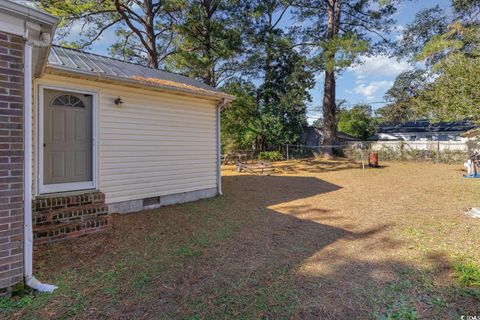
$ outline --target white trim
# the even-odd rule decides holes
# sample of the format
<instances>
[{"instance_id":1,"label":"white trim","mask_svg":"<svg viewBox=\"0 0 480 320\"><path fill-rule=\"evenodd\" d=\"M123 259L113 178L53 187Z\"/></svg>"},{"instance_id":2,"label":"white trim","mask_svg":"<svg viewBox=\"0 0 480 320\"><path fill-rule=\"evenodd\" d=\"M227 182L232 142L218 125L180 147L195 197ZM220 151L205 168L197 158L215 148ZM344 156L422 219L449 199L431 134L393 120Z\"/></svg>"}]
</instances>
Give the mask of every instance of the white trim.
<instances>
[{"instance_id":1,"label":"white trim","mask_svg":"<svg viewBox=\"0 0 480 320\"><path fill-rule=\"evenodd\" d=\"M58 184L44 185L41 189L40 187L41 193L39 194L46 194L64 192L70 191L74 191L87 190L96 189L96 187L93 181L88 181L90 182L80 182L66 183Z\"/></svg>"},{"instance_id":2,"label":"white trim","mask_svg":"<svg viewBox=\"0 0 480 320\"><path fill-rule=\"evenodd\" d=\"M0 4L0 9L4 10L8 13L12 15L17 15L24 19L28 21L33 21L41 24L45 24L53 26L58 22L58 18L45 12L32 7L20 4L10 0L3 0Z\"/></svg>"},{"instance_id":3,"label":"white trim","mask_svg":"<svg viewBox=\"0 0 480 320\"><path fill-rule=\"evenodd\" d=\"M222 189L221 172L221 112L224 108L228 106L228 101L225 97L217 104L216 113L216 125L217 153L217 183L218 193L219 195L223 195Z\"/></svg>"},{"instance_id":4,"label":"white trim","mask_svg":"<svg viewBox=\"0 0 480 320\"><path fill-rule=\"evenodd\" d=\"M24 39L27 38L26 31L26 27L25 29L24 25L18 25L9 23L4 21L0 21L0 30L3 32L8 33L14 35L23 37Z\"/></svg>"},{"instance_id":5,"label":"white trim","mask_svg":"<svg viewBox=\"0 0 480 320\"><path fill-rule=\"evenodd\" d=\"M221 122L221 108L222 108L221 104L218 104L216 108L216 133L217 147L216 145L217 151L217 191L219 195L222 195L221 172L221 126L220 128Z\"/></svg>"},{"instance_id":6,"label":"white trim","mask_svg":"<svg viewBox=\"0 0 480 320\"><path fill-rule=\"evenodd\" d=\"M99 92L97 91L78 89L52 85L38 85L38 95L37 130L38 139L37 148L38 159L37 164L37 168L38 194L42 194L59 192L72 191L91 189L98 189L98 169L99 165L98 138L99 132L98 128L99 102ZM44 123L44 90L47 89L92 95L92 175L93 181L69 183L43 185L43 165L44 155L43 151L44 135L43 125Z\"/></svg>"}]
</instances>

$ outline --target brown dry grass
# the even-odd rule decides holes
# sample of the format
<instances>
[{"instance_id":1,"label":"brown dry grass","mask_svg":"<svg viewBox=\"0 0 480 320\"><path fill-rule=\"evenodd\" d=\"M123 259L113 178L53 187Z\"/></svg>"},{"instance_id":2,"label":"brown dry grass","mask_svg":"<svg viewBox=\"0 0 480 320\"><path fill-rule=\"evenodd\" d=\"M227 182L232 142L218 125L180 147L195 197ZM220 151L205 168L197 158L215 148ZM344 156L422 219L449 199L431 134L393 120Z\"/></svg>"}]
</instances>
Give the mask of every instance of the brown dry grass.
<instances>
[{"instance_id":1,"label":"brown dry grass","mask_svg":"<svg viewBox=\"0 0 480 320\"><path fill-rule=\"evenodd\" d=\"M454 319L463 314L480 315L480 293L478 289L460 285L452 268L466 259L480 260L480 221L463 215L464 208L480 205L480 180L462 178L459 166L425 163L388 163L382 168L362 171L355 162L314 160L276 164L278 171L274 176L254 176L236 172L233 167L225 167L223 178L224 196L147 212L115 217L113 229L106 233L37 248L35 255L36 274L41 279L61 286L53 295L29 296L4 304L3 316L9 318L55 319L60 318L93 319L228 319L232 318L253 319L354 319L383 318L402 319L431 318Z\"/></svg>"}]
</instances>

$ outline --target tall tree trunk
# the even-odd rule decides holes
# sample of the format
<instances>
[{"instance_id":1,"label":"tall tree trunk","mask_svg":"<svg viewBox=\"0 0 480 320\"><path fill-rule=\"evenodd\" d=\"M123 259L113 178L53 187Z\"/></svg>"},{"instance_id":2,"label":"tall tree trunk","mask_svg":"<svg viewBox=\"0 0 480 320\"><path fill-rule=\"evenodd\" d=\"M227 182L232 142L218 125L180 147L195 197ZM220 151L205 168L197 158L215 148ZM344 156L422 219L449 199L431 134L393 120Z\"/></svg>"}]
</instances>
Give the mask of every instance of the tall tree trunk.
<instances>
[{"instance_id":1,"label":"tall tree trunk","mask_svg":"<svg viewBox=\"0 0 480 320\"><path fill-rule=\"evenodd\" d=\"M119 0L115 0L114 2L116 10L120 14L124 21L131 30L138 38L147 52L148 66L154 68L159 68L159 54L156 45L155 24L155 16L152 0L145 0L142 5L143 10L145 15L145 19L141 18L130 8L124 3ZM135 23L141 23L145 29L144 31L137 27ZM136 19L132 18L132 14L136 16Z\"/></svg>"},{"instance_id":2,"label":"tall tree trunk","mask_svg":"<svg viewBox=\"0 0 480 320\"><path fill-rule=\"evenodd\" d=\"M333 41L338 34L339 29L341 6L341 0L328 0L328 14L327 37L327 45L325 49L325 76L324 87L323 110L323 144L330 146L336 144L336 105L335 101L336 97L335 66L335 59L336 49L332 44ZM333 147L325 147L325 156L329 157L333 157Z\"/></svg>"},{"instance_id":3,"label":"tall tree trunk","mask_svg":"<svg viewBox=\"0 0 480 320\"><path fill-rule=\"evenodd\" d=\"M335 81L335 75L333 70L326 70L325 73L324 89L323 108L323 145L331 145L335 144L336 130L336 116L335 93L336 86ZM326 156L333 156L333 147L326 147L325 150Z\"/></svg>"},{"instance_id":4,"label":"tall tree trunk","mask_svg":"<svg viewBox=\"0 0 480 320\"><path fill-rule=\"evenodd\" d=\"M210 0L203 0L202 3L203 14L204 24L203 38L204 44L204 55L208 63L205 67L203 79L202 79L204 83L213 87L217 87L217 81L215 71L215 63L213 55L213 51L212 34L214 32L212 26L212 20L215 13L218 7L218 3L214 1Z\"/></svg>"},{"instance_id":5,"label":"tall tree trunk","mask_svg":"<svg viewBox=\"0 0 480 320\"><path fill-rule=\"evenodd\" d=\"M154 26L155 23L154 18L153 5L151 0L146 0L144 4L144 9L146 20L145 26L148 45L149 47L147 51L148 63L149 67L158 69L159 65L159 58L157 49L156 44L156 38Z\"/></svg>"}]
</instances>

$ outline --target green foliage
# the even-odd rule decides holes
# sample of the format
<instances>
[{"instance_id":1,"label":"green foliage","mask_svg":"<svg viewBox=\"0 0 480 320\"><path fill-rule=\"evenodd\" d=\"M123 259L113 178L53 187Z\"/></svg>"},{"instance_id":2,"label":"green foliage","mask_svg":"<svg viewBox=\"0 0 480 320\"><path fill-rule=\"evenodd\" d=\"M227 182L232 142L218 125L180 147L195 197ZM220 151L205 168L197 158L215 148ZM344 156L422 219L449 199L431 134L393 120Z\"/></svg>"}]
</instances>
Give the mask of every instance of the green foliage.
<instances>
[{"instance_id":1,"label":"green foliage","mask_svg":"<svg viewBox=\"0 0 480 320\"><path fill-rule=\"evenodd\" d=\"M306 113L307 109L307 102L311 101L311 97L309 91L314 85L314 78L311 72L306 70L304 58L293 50L288 50L284 48L279 48L279 52L272 59L268 76L258 90L258 101L260 113L261 127L259 128L261 133L258 140L259 149L264 149L268 146L276 146L288 143L292 143L298 139L307 123Z\"/></svg>"},{"instance_id":2,"label":"green foliage","mask_svg":"<svg viewBox=\"0 0 480 320\"><path fill-rule=\"evenodd\" d=\"M203 1L187 0L182 24L175 24L174 29L176 33L175 41L176 53L167 58L167 64L173 68L194 78L200 79L205 83L215 87L223 80L233 75L239 66L237 59L242 49L242 44L239 23L233 17L233 12L237 7L234 2L223 0Z\"/></svg>"},{"instance_id":3,"label":"green foliage","mask_svg":"<svg viewBox=\"0 0 480 320\"><path fill-rule=\"evenodd\" d=\"M340 109L338 119L338 131L349 134L355 137L365 140L372 135L375 131L375 123L374 119L372 115L372 109L370 105L364 104L354 105L351 109Z\"/></svg>"},{"instance_id":4,"label":"green foliage","mask_svg":"<svg viewBox=\"0 0 480 320\"><path fill-rule=\"evenodd\" d=\"M279 161L283 160L283 155L278 151L262 151L264 152L260 152L258 158L261 160L275 161Z\"/></svg>"},{"instance_id":5,"label":"green foliage","mask_svg":"<svg viewBox=\"0 0 480 320\"><path fill-rule=\"evenodd\" d=\"M466 286L475 287L480 287L480 265L476 262L472 260L462 261L454 264L454 269L455 275L461 284Z\"/></svg>"},{"instance_id":6,"label":"green foliage","mask_svg":"<svg viewBox=\"0 0 480 320\"><path fill-rule=\"evenodd\" d=\"M391 320L415 320L419 319L419 317L414 307L412 306L401 306L387 315L386 319Z\"/></svg>"},{"instance_id":7,"label":"green foliage","mask_svg":"<svg viewBox=\"0 0 480 320\"><path fill-rule=\"evenodd\" d=\"M10 297L1 297L0 300L0 310L5 311L7 311L13 309L18 309L22 308L31 304L33 300L33 296L29 295L25 295L21 297L8 298Z\"/></svg>"},{"instance_id":8,"label":"green foliage","mask_svg":"<svg viewBox=\"0 0 480 320\"><path fill-rule=\"evenodd\" d=\"M427 114L432 118L438 120L463 120L467 118L475 120L480 120L480 114L479 110L480 100L478 93L480 89L480 79L477 74L480 74L480 56L474 57L470 57L460 53L455 53L442 60L437 66L437 77L434 82L430 83L414 102L416 102L420 113Z\"/></svg>"},{"instance_id":9,"label":"green foliage","mask_svg":"<svg viewBox=\"0 0 480 320\"><path fill-rule=\"evenodd\" d=\"M427 161L439 163L456 164L462 164L468 156L468 153L464 151L450 150L445 150L438 152L435 150L424 150L408 148L406 143L399 143L398 145L392 146L383 146L377 151L379 156L380 161ZM352 147L348 147L343 150L345 155L349 158L354 159L358 161L362 160L362 151L357 148ZM363 151L363 156L365 157L365 151Z\"/></svg>"},{"instance_id":10,"label":"green foliage","mask_svg":"<svg viewBox=\"0 0 480 320\"><path fill-rule=\"evenodd\" d=\"M314 66L318 68L321 68L332 71L336 69L343 69L350 66L357 61L358 57L369 50L369 41L363 39L359 39L356 34L352 33L339 35L330 40L326 39L322 41L320 45L322 49L319 53L312 61ZM333 56L335 59L329 59L328 56Z\"/></svg>"},{"instance_id":11,"label":"green foliage","mask_svg":"<svg viewBox=\"0 0 480 320\"><path fill-rule=\"evenodd\" d=\"M386 92L385 98L389 103L383 107L377 110L377 114L383 122L392 123L399 123L410 120L416 119L419 115L412 101L412 99L419 95L420 92L425 86L427 78L427 71L420 69L402 72L396 79L393 86Z\"/></svg>"},{"instance_id":12,"label":"green foliage","mask_svg":"<svg viewBox=\"0 0 480 320\"><path fill-rule=\"evenodd\" d=\"M403 32L401 39L396 43L395 50L396 55L400 57L406 57L415 62L415 56L422 51L426 43L434 37L447 31L448 21L446 12L441 9L439 5L433 7L424 9L416 13L414 21L406 26ZM439 57L433 56L431 60L435 61ZM430 59L427 63L431 63Z\"/></svg>"},{"instance_id":13,"label":"green foliage","mask_svg":"<svg viewBox=\"0 0 480 320\"><path fill-rule=\"evenodd\" d=\"M168 0L156 2L152 1L78 0L33 0L41 9L60 18L59 29L56 34L56 41L77 48L86 48L100 40L106 31L114 29L116 37L115 42L110 49L110 53L114 56L130 61L146 64L157 69L164 59L173 53L172 43L173 31L173 25L181 21L181 12L185 6L184 0ZM82 26L79 32L72 43L65 40L70 36L74 26Z\"/></svg>"},{"instance_id":14,"label":"green foliage","mask_svg":"<svg viewBox=\"0 0 480 320\"><path fill-rule=\"evenodd\" d=\"M418 77L412 72L410 79L403 74L397 78L395 85L387 94L387 98L392 97L394 101L381 110L379 114L388 120L409 120L414 116L425 116L438 121L466 120L464 119L480 120L480 114L479 110L480 100L478 93L480 89L480 81L477 76L480 71L480 26L477 18L480 13L480 3L475 0L453 0L454 16L450 21L438 6L433 8L424 10L417 14L415 21L407 27L399 44L399 55L408 56L417 60L424 61L429 69L427 74L418 71ZM391 91L395 92L403 89L404 96L390 95ZM413 93L406 90L412 83Z\"/></svg>"},{"instance_id":15,"label":"green foliage","mask_svg":"<svg viewBox=\"0 0 480 320\"><path fill-rule=\"evenodd\" d=\"M432 73L434 80L426 85L412 102L420 114L424 114L436 120L463 120L467 118L480 121L480 114L479 110L480 100L478 93L480 89L480 80L478 76L480 72L480 29L478 25L467 26L458 21L450 24L448 32L436 36L426 43L424 49L416 56L420 59L427 59L432 56L441 54L443 56L432 66Z\"/></svg>"},{"instance_id":16,"label":"green foliage","mask_svg":"<svg viewBox=\"0 0 480 320\"><path fill-rule=\"evenodd\" d=\"M312 88L314 84L313 75L306 69L303 57L293 50L288 50L284 48L279 48L278 52L270 57L268 76L262 85L255 87L253 83L235 79L230 80L223 86L223 90L236 96L231 107L222 112L222 129L223 149L231 151L237 149L248 149L265 150L269 148L275 148L283 144L295 142L300 136L307 123L306 113L307 109L307 103L311 98L308 90Z\"/></svg>"},{"instance_id":17,"label":"green foliage","mask_svg":"<svg viewBox=\"0 0 480 320\"><path fill-rule=\"evenodd\" d=\"M224 151L230 151L246 149L251 149L258 134L259 116L258 106L255 98L256 94L256 89L253 83L236 79L232 79L225 84L222 88L224 91L235 96L235 99L230 107L223 110L221 116L221 137Z\"/></svg>"},{"instance_id":18,"label":"green foliage","mask_svg":"<svg viewBox=\"0 0 480 320\"><path fill-rule=\"evenodd\" d=\"M323 126L323 119L321 118L317 118L319 119L314 120L312 124L312 126L316 127L317 128L322 128Z\"/></svg>"},{"instance_id":19,"label":"green foliage","mask_svg":"<svg viewBox=\"0 0 480 320\"><path fill-rule=\"evenodd\" d=\"M311 59L311 65L314 70L321 70L325 72L323 106L323 120L324 143L330 144L335 142L336 121L336 82L335 78L337 73L357 62L362 54L369 53L374 54L390 43L381 33L388 33L395 22L391 17L396 11L395 1L381 0L347 1L338 0L326 1L319 1L299 0L297 14L304 25L302 26L303 40L307 43L306 48ZM330 154L330 150L325 151Z\"/></svg>"},{"instance_id":20,"label":"green foliage","mask_svg":"<svg viewBox=\"0 0 480 320\"><path fill-rule=\"evenodd\" d=\"M448 26L448 30L443 33L434 35L429 41L427 41L421 51L415 56L417 60L425 60L436 55L440 55L444 58L450 54L462 52L465 53L471 53L470 45L477 46L480 42L480 29L479 25L467 26L458 21L456 21Z\"/></svg>"}]
</instances>

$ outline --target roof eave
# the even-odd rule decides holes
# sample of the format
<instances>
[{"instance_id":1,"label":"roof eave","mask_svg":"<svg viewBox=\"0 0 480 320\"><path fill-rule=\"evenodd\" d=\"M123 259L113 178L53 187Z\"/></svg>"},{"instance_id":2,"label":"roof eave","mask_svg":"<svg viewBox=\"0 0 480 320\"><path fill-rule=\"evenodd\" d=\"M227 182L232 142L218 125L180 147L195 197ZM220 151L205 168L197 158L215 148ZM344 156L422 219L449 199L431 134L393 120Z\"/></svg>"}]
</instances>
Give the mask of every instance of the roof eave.
<instances>
[{"instance_id":1,"label":"roof eave","mask_svg":"<svg viewBox=\"0 0 480 320\"><path fill-rule=\"evenodd\" d=\"M28 20L31 21L43 24L51 25L52 26L57 24L58 18L42 11L31 7L22 5L18 3L9 0L5 0L0 3L0 8L11 13L11 14L18 15L23 17L27 17Z\"/></svg>"},{"instance_id":2,"label":"roof eave","mask_svg":"<svg viewBox=\"0 0 480 320\"><path fill-rule=\"evenodd\" d=\"M206 92L196 92L191 90L150 83L122 77L116 77L100 73L101 72L87 72L80 70L73 70L69 68L65 68L55 65L48 64L46 68L46 72L50 72L56 74L69 76L73 75L82 77L93 80L125 85L125 84L141 88L145 88L156 89L164 91L168 91L174 93L188 94L188 95L207 98L214 98L215 100L224 99L229 101L233 101L235 97L224 93Z\"/></svg>"}]
</instances>

